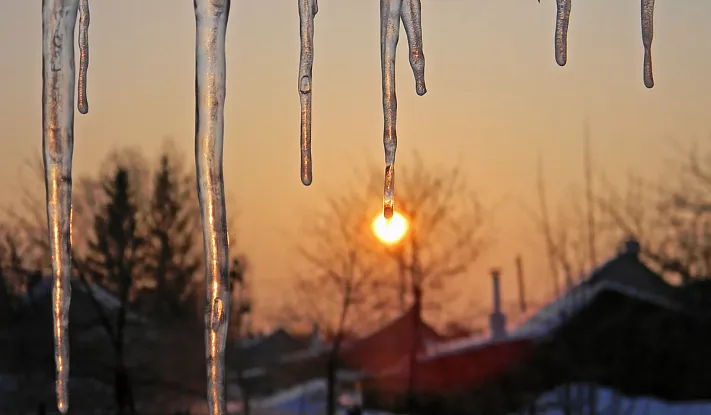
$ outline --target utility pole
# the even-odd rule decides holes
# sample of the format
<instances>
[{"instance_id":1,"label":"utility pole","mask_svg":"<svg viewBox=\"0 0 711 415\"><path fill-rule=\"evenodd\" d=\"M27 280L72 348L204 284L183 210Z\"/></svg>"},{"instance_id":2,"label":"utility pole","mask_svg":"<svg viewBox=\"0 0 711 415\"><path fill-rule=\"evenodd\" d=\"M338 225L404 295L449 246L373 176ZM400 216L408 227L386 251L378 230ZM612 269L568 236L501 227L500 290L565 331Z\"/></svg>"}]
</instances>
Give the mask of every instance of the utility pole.
<instances>
[{"instance_id":1,"label":"utility pole","mask_svg":"<svg viewBox=\"0 0 711 415\"><path fill-rule=\"evenodd\" d=\"M518 293L519 304L521 313L525 313L527 308L526 306L525 291L525 284L523 272L522 259L520 255L517 255L515 259L517 273Z\"/></svg>"}]
</instances>

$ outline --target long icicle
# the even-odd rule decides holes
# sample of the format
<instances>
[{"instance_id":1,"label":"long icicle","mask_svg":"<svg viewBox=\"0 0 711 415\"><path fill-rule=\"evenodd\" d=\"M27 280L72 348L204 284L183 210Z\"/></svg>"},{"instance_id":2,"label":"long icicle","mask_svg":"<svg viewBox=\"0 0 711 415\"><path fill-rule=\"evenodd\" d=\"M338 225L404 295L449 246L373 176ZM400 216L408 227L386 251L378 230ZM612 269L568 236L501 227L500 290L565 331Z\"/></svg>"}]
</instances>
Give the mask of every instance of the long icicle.
<instances>
[{"instance_id":1,"label":"long icicle","mask_svg":"<svg viewBox=\"0 0 711 415\"><path fill-rule=\"evenodd\" d=\"M300 23L300 52L299 75L299 90L301 113L300 138L301 162L301 182L308 187L312 182L311 130L312 118L312 70L314 57L313 52L314 24L314 19L318 11L318 7L317 0L298 0Z\"/></svg>"},{"instance_id":2,"label":"long icicle","mask_svg":"<svg viewBox=\"0 0 711 415\"><path fill-rule=\"evenodd\" d=\"M571 0L556 0L557 7L555 33L555 57L556 61L559 66L565 66L567 61L567 36L571 7Z\"/></svg>"},{"instance_id":3,"label":"long icicle","mask_svg":"<svg viewBox=\"0 0 711 415\"><path fill-rule=\"evenodd\" d=\"M42 108L43 128L42 133L49 239L53 275L52 296L53 330L55 351L57 408L62 414L68 411L69 354L68 323L71 294L71 205L74 116L74 88L75 80L74 35L79 0L43 0L42 7Z\"/></svg>"},{"instance_id":4,"label":"long icicle","mask_svg":"<svg viewBox=\"0 0 711 415\"><path fill-rule=\"evenodd\" d=\"M206 270L206 298L205 331L207 378L207 392L208 414L221 415L226 413L224 373L225 348L229 313L228 242L223 177L223 152L224 108L226 88L225 38L231 0L195 0L196 34L196 120L195 142L198 194L202 220Z\"/></svg>"},{"instance_id":5,"label":"long icicle","mask_svg":"<svg viewBox=\"0 0 711 415\"><path fill-rule=\"evenodd\" d=\"M381 25L380 32L382 86L384 125L383 139L385 154L385 173L383 207L383 214L386 219L390 219L393 215L394 209L394 180L395 158L397 143L396 123L397 115L397 104L395 78L395 70L396 50L399 38L400 22L400 12L402 0L380 0L380 21Z\"/></svg>"},{"instance_id":6,"label":"long icicle","mask_svg":"<svg viewBox=\"0 0 711 415\"><path fill-rule=\"evenodd\" d=\"M425 76L424 78L425 68L425 59L423 51L423 43L421 19L421 4L420 0L403 0L401 8L401 17L407 36L409 48L409 59L415 80L416 86L416 93L421 96L426 93Z\"/></svg>"},{"instance_id":7,"label":"long icicle","mask_svg":"<svg viewBox=\"0 0 711 415\"><path fill-rule=\"evenodd\" d=\"M87 74L89 62L89 53L88 32L90 21L89 0L80 0L79 5L79 30L78 43L80 51L80 61L78 79L77 94L78 98L77 105L78 111L83 114L87 114L88 110L87 91L86 92L87 82Z\"/></svg>"},{"instance_id":8,"label":"long icicle","mask_svg":"<svg viewBox=\"0 0 711 415\"><path fill-rule=\"evenodd\" d=\"M642 35L644 50L643 75L644 83L647 88L653 88L654 84L651 49L653 38L653 30L654 0L641 0L641 13Z\"/></svg>"}]
</instances>

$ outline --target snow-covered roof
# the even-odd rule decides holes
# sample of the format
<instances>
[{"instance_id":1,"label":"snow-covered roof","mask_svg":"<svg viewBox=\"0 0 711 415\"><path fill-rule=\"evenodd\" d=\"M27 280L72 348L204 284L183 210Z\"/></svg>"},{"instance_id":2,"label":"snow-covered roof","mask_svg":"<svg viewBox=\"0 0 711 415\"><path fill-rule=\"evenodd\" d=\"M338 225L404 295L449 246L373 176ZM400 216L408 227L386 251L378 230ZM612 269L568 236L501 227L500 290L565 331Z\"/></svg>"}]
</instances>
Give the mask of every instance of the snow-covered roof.
<instances>
[{"instance_id":1,"label":"snow-covered roof","mask_svg":"<svg viewBox=\"0 0 711 415\"><path fill-rule=\"evenodd\" d=\"M477 348L495 344L527 339L532 337L526 333L512 333L501 339L494 339L487 335L479 335L430 345L427 349L426 354L419 359L421 361L427 361L453 354L472 350Z\"/></svg>"},{"instance_id":2,"label":"snow-covered roof","mask_svg":"<svg viewBox=\"0 0 711 415\"><path fill-rule=\"evenodd\" d=\"M511 331L511 335L517 336L526 335L531 336L546 335L558 327L579 311L588 305L601 293L607 291L615 292L665 308L676 311L681 310L681 305L669 296L650 288L645 284L635 284L632 278L627 278L623 275L613 275L608 277L606 273L615 265L616 261L627 260L620 256L616 256L591 271L588 276L574 285L565 293L543 307L517 328ZM650 272L640 263L639 266L646 272Z\"/></svg>"},{"instance_id":3,"label":"snow-covered roof","mask_svg":"<svg viewBox=\"0 0 711 415\"><path fill-rule=\"evenodd\" d=\"M509 331L507 337L497 341L512 341L538 337L548 334L566 321L572 316L592 302L599 294L605 291L610 291L618 293L676 311L681 309L680 305L671 298L647 287L655 284L633 284L634 279L621 275L608 275L611 269L621 261L630 261L622 255L614 257L595 268L585 277L571 287L563 294L533 313L519 326ZM485 333L463 338L432 344L428 346L425 359L429 360L449 354L456 353L491 344L496 343L489 334ZM640 262L639 267L635 267L638 271L650 272Z\"/></svg>"},{"instance_id":4,"label":"snow-covered roof","mask_svg":"<svg viewBox=\"0 0 711 415\"><path fill-rule=\"evenodd\" d=\"M104 288L97 284L91 283L86 283L76 280L72 280L72 290L80 292L84 294L93 296L96 301L100 304L103 310L110 311L116 311L120 309L121 303L117 297ZM50 294L52 289L53 281L51 277L44 277L33 287L28 296L24 298L25 303L29 303L34 300ZM132 319L137 319L144 320L140 316L130 311L126 315Z\"/></svg>"}]
</instances>

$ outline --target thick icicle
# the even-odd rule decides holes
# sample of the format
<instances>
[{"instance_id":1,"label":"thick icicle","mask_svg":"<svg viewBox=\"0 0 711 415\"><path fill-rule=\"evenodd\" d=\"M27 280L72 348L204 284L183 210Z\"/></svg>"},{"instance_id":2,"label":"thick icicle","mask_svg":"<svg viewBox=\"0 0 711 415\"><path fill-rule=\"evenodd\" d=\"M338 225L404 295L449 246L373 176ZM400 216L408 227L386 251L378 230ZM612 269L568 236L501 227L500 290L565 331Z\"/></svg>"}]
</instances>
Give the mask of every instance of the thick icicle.
<instances>
[{"instance_id":1,"label":"thick icicle","mask_svg":"<svg viewBox=\"0 0 711 415\"><path fill-rule=\"evenodd\" d=\"M409 46L409 59L416 83L416 93L421 96L425 94L426 90L424 74L425 70L425 58L423 52L423 44L421 18L421 4L420 0L402 0L401 13L402 22L406 32Z\"/></svg>"},{"instance_id":2,"label":"thick icicle","mask_svg":"<svg viewBox=\"0 0 711 415\"><path fill-rule=\"evenodd\" d=\"M641 12L642 34L644 49L644 54L643 73L644 83L647 88L652 88L654 84L652 65L651 47L653 38L653 28L654 0L641 0Z\"/></svg>"},{"instance_id":3,"label":"thick icicle","mask_svg":"<svg viewBox=\"0 0 711 415\"><path fill-rule=\"evenodd\" d=\"M44 0L42 4L42 74L43 78L42 97L43 129L42 133L49 237L53 278L52 293L53 330L55 351L57 408L62 413L66 413L68 408L69 355L68 322L71 293L71 201L74 113L74 88L75 80L74 35L79 0Z\"/></svg>"},{"instance_id":4,"label":"thick icicle","mask_svg":"<svg viewBox=\"0 0 711 415\"><path fill-rule=\"evenodd\" d=\"M196 34L196 120L195 143L198 193L203 229L206 270L206 293L205 334L206 348L208 413L212 415L225 414L225 349L229 309L228 244L223 177L223 152L224 108L226 88L225 38L231 0L195 0Z\"/></svg>"},{"instance_id":5,"label":"thick icicle","mask_svg":"<svg viewBox=\"0 0 711 415\"><path fill-rule=\"evenodd\" d=\"M571 7L571 0L556 0L557 8L555 34L555 57L556 61L559 66L564 66L567 61L567 36Z\"/></svg>"},{"instance_id":6,"label":"thick icicle","mask_svg":"<svg viewBox=\"0 0 711 415\"><path fill-rule=\"evenodd\" d=\"M397 144L396 124L397 114L397 100L396 95L395 72L396 49L399 40L401 0L380 0L380 20L381 26L380 35L382 83L384 126L383 139L386 165L385 170L383 210L383 214L387 220L392 217L394 210L394 178L395 156Z\"/></svg>"},{"instance_id":7,"label":"thick icicle","mask_svg":"<svg viewBox=\"0 0 711 415\"><path fill-rule=\"evenodd\" d=\"M78 79L78 102L78 111L85 115L88 111L88 105L86 88L87 82L87 73L89 61L89 55L88 32L90 21L89 3L88 0L80 0L79 5L79 32L78 43L80 51L80 61Z\"/></svg>"},{"instance_id":8,"label":"thick icicle","mask_svg":"<svg viewBox=\"0 0 711 415\"><path fill-rule=\"evenodd\" d=\"M300 144L301 156L301 180L303 184L307 186L311 184L312 180L311 132L312 110L312 76L313 56L314 18L318 11L317 0L298 0L300 23L300 42L299 89L301 112Z\"/></svg>"}]
</instances>

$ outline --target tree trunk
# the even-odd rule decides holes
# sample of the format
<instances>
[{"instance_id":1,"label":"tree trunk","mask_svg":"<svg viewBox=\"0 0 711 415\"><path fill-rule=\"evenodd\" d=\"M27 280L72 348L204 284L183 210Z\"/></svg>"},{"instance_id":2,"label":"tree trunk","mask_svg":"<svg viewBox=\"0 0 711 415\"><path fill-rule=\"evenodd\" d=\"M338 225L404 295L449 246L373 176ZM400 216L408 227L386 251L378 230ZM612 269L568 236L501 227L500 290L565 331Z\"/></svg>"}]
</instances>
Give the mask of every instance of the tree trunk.
<instances>
[{"instance_id":1,"label":"tree trunk","mask_svg":"<svg viewBox=\"0 0 711 415\"><path fill-rule=\"evenodd\" d=\"M241 395L242 401L242 415L250 415L251 413L250 397L250 393L243 375L242 370L240 366L238 376L238 382L242 396Z\"/></svg>"},{"instance_id":2,"label":"tree trunk","mask_svg":"<svg viewBox=\"0 0 711 415\"><path fill-rule=\"evenodd\" d=\"M126 383L124 379L125 377L125 371L123 367L123 363L118 359L122 359L118 356L116 357L117 361L114 377L114 390L115 398L117 406L117 411L118 415L124 415L127 404Z\"/></svg>"},{"instance_id":3,"label":"tree trunk","mask_svg":"<svg viewBox=\"0 0 711 415\"><path fill-rule=\"evenodd\" d=\"M415 395L416 377L417 357L419 346L419 338L421 314L421 309L422 291L418 284L413 287L414 300L413 307L413 316L412 341L410 347L408 380L407 397L407 404L408 412L411 414L416 412L416 402Z\"/></svg>"},{"instance_id":4,"label":"tree trunk","mask_svg":"<svg viewBox=\"0 0 711 415\"><path fill-rule=\"evenodd\" d=\"M128 409L129 415L135 415L135 403L133 397L132 390L125 362L124 343L125 330L127 319L127 311L128 297L130 285L130 279L124 276L120 294L121 305L117 320L117 326L115 342L116 369L115 380L115 386L116 398L119 409L119 414L125 414L124 409Z\"/></svg>"},{"instance_id":5,"label":"tree trunk","mask_svg":"<svg viewBox=\"0 0 711 415\"><path fill-rule=\"evenodd\" d=\"M336 379L338 351L335 344L334 346L334 350L329 356L327 364L326 401L326 415L336 415Z\"/></svg>"},{"instance_id":6,"label":"tree trunk","mask_svg":"<svg viewBox=\"0 0 711 415\"><path fill-rule=\"evenodd\" d=\"M243 391L243 400L242 398L243 406L243 412L242 410L243 415L251 415L251 408L249 392L246 392L244 388Z\"/></svg>"}]
</instances>

